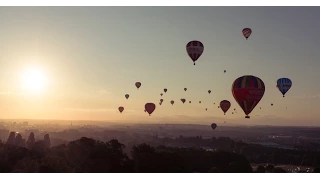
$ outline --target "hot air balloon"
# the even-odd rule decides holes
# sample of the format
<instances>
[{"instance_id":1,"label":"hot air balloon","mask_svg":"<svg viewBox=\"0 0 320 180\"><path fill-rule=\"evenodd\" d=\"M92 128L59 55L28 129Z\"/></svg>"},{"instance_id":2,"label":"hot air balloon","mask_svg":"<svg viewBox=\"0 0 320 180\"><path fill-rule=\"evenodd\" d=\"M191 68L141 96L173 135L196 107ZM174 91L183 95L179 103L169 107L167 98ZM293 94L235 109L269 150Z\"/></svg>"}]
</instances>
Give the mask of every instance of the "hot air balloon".
<instances>
[{"instance_id":1,"label":"hot air balloon","mask_svg":"<svg viewBox=\"0 0 320 180\"><path fill-rule=\"evenodd\" d=\"M186 99L182 98L181 100L184 104L186 100Z\"/></svg>"},{"instance_id":2,"label":"hot air balloon","mask_svg":"<svg viewBox=\"0 0 320 180\"><path fill-rule=\"evenodd\" d=\"M234 112L236 110L234 107Z\"/></svg>"},{"instance_id":3,"label":"hot air balloon","mask_svg":"<svg viewBox=\"0 0 320 180\"><path fill-rule=\"evenodd\" d=\"M190 58L193 60L195 66L195 63L199 58L202 54L204 50L204 45L199 41L193 40L195 41L190 41L186 46L186 50Z\"/></svg>"},{"instance_id":4,"label":"hot air balloon","mask_svg":"<svg viewBox=\"0 0 320 180\"><path fill-rule=\"evenodd\" d=\"M209 95L211 92L211 90L208 90Z\"/></svg>"},{"instance_id":5,"label":"hot air balloon","mask_svg":"<svg viewBox=\"0 0 320 180\"><path fill-rule=\"evenodd\" d=\"M128 99L129 98L129 94L125 94L125 98Z\"/></svg>"},{"instance_id":6,"label":"hot air balloon","mask_svg":"<svg viewBox=\"0 0 320 180\"><path fill-rule=\"evenodd\" d=\"M288 78L281 78L277 80L277 87L282 94L284 98L286 96L284 95L288 92L292 85L292 81Z\"/></svg>"},{"instance_id":7,"label":"hot air balloon","mask_svg":"<svg viewBox=\"0 0 320 180\"><path fill-rule=\"evenodd\" d=\"M217 107L220 108L220 106Z\"/></svg>"},{"instance_id":8,"label":"hot air balloon","mask_svg":"<svg viewBox=\"0 0 320 180\"><path fill-rule=\"evenodd\" d=\"M153 103L146 103L145 105L145 109L149 114L149 116L153 113L156 107L157 106Z\"/></svg>"},{"instance_id":9,"label":"hot air balloon","mask_svg":"<svg viewBox=\"0 0 320 180\"><path fill-rule=\"evenodd\" d=\"M262 98L264 94L265 90L265 86L263 81L259 78L251 75L247 75L238 78L233 82L232 89L232 93L235 99L246 115L246 119L251 117L249 115Z\"/></svg>"},{"instance_id":10,"label":"hot air balloon","mask_svg":"<svg viewBox=\"0 0 320 180\"><path fill-rule=\"evenodd\" d=\"M163 103L159 102L159 106L160 105Z\"/></svg>"},{"instance_id":11,"label":"hot air balloon","mask_svg":"<svg viewBox=\"0 0 320 180\"><path fill-rule=\"evenodd\" d=\"M159 94L162 96L163 96L163 93Z\"/></svg>"},{"instance_id":12,"label":"hot air balloon","mask_svg":"<svg viewBox=\"0 0 320 180\"><path fill-rule=\"evenodd\" d=\"M188 102L191 103L191 101Z\"/></svg>"},{"instance_id":13,"label":"hot air balloon","mask_svg":"<svg viewBox=\"0 0 320 180\"><path fill-rule=\"evenodd\" d=\"M220 106L222 110L224 112L224 116L225 114L231 106L231 103L227 100L223 100L220 102Z\"/></svg>"},{"instance_id":14,"label":"hot air balloon","mask_svg":"<svg viewBox=\"0 0 320 180\"><path fill-rule=\"evenodd\" d=\"M212 122L211 127L214 131L217 127L217 124L213 123Z\"/></svg>"},{"instance_id":15,"label":"hot air balloon","mask_svg":"<svg viewBox=\"0 0 320 180\"><path fill-rule=\"evenodd\" d=\"M261 107L260 108L261 110Z\"/></svg>"},{"instance_id":16,"label":"hot air balloon","mask_svg":"<svg viewBox=\"0 0 320 180\"><path fill-rule=\"evenodd\" d=\"M137 88L138 90L140 88L141 84L141 82L136 82L135 85Z\"/></svg>"},{"instance_id":17,"label":"hot air balloon","mask_svg":"<svg viewBox=\"0 0 320 180\"><path fill-rule=\"evenodd\" d=\"M174 101L172 99L170 103L173 105L174 103Z\"/></svg>"},{"instance_id":18,"label":"hot air balloon","mask_svg":"<svg viewBox=\"0 0 320 180\"><path fill-rule=\"evenodd\" d=\"M273 106L273 103L271 103L271 106Z\"/></svg>"},{"instance_id":19,"label":"hot air balloon","mask_svg":"<svg viewBox=\"0 0 320 180\"><path fill-rule=\"evenodd\" d=\"M224 70L224 73L226 73L226 70Z\"/></svg>"},{"instance_id":20,"label":"hot air balloon","mask_svg":"<svg viewBox=\"0 0 320 180\"><path fill-rule=\"evenodd\" d=\"M250 28L244 28L242 31L243 34L246 39L247 40L250 35L251 35L252 31Z\"/></svg>"},{"instance_id":21,"label":"hot air balloon","mask_svg":"<svg viewBox=\"0 0 320 180\"><path fill-rule=\"evenodd\" d=\"M205 110L207 111L207 107Z\"/></svg>"},{"instance_id":22,"label":"hot air balloon","mask_svg":"<svg viewBox=\"0 0 320 180\"><path fill-rule=\"evenodd\" d=\"M198 102L201 103L201 101Z\"/></svg>"},{"instance_id":23,"label":"hot air balloon","mask_svg":"<svg viewBox=\"0 0 320 180\"><path fill-rule=\"evenodd\" d=\"M120 106L121 107L118 107L119 112L122 113L124 111L124 107Z\"/></svg>"},{"instance_id":24,"label":"hot air balloon","mask_svg":"<svg viewBox=\"0 0 320 180\"><path fill-rule=\"evenodd\" d=\"M184 91L187 91L187 88L184 88Z\"/></svg>"},{"instance_id":25,"label":"hot air balloon","mask_svg":"<svg viewBox=\"0 0 320 180\"><path fill-rule=\"evenodd\" d=\"M231 113L234 114L234 112Z\"/></svg>"},{"instance_id":26,"label":"hot air balloon","mask_svg":"<svg viewBox=\"0 0 320 180\"><path fill-rule=\"evenodd\" d=\"M163 101L163 99L160 99L161 104Z\"/></svg>"},{"instance_id":27,"label":"hot air balloon","mask_svg":"<svg viewBox=\"0 0 320 180\"><path fill-rule=\"evenodd\" d=\"M213 103L214 105L216 104L214 103Z\"/></svg>"},{"instance_id":28,"label":"hot air balloon","mask_svg":"<svg viewBox=\"0 0 320 180\"><path fill-rule=\"evenodd\" d=\"M167 91L166 87L164 90L165 94Z\"/></svg>"}]
</instances>

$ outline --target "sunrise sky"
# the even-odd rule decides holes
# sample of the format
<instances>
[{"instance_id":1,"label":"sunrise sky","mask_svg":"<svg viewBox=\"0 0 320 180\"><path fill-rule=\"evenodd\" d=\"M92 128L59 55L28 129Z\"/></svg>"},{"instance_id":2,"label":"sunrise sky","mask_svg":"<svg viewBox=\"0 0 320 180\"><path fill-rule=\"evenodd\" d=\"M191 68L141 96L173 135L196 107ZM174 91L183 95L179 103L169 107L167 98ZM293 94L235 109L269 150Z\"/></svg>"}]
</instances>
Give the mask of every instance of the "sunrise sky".
<instances>
[{"instance_id":1,"label":"sunrise sky","mask_svg":"<svg viewBox=\"0 0 320 180\"><path fill-rule=\"evenodd\" d=\"M101 120L108 121L157 123L161 122L184 123L205 123L226 121L231 124L264 125L295 125L318 126L320 113L320 83L317 77L320 77L320 44L320 8L316 7L104 7L0 7L0 119L28 119ZM243 112L232 96L231 87L234 80L242 75L253 75L262 79L266 87L265 95L251 115L251 119L245 119ZM185 44L192 40L199 40L205 45L204 52L195 66L186 53ZM276 87L276 79L287 76L294 84L284 99ZM216 105L223 99L229 100L232 105L226 116ZM145 102L153 102L158 106L150 118L144 111ZM240 31L246 27L252 28L253 33L246 42ZM163 97L164 103L159 107L160 94L165 87L169 90ZM134 84L138 80L143 84L138 91ZM180 98L185 98L193 103L182 104ZM116 108L123 105L125 109L121 115ZM231 114L233 108L237 108L237 114ZM126 101L124 94L130 94L130 98ZM171 99L176 101L174 107L170 103ZM188 91L184 93L183 87L187 87ZM210 89L212 94L206 93Z\"/></svg>"}]
</instances>

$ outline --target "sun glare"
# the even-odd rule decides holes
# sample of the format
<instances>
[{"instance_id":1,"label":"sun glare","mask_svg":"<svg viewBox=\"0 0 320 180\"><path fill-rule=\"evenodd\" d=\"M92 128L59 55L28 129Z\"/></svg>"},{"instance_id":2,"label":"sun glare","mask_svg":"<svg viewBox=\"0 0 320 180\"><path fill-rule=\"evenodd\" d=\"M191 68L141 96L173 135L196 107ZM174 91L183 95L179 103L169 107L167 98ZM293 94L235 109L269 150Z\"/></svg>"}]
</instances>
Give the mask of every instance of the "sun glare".
<instances>
[{"instance_id":1,"label":"sun glare","mask_svg":"<svg viewBox=\"0 0 320 180\"><path fill-rule=\"evenodd\" d=\"M45 76L42 71L36 68L30 68L26 70L23 75L23 84L24 88L32 93L39 92L43 90L46 83L46 79Z\"/></svg>"}]
</instances>

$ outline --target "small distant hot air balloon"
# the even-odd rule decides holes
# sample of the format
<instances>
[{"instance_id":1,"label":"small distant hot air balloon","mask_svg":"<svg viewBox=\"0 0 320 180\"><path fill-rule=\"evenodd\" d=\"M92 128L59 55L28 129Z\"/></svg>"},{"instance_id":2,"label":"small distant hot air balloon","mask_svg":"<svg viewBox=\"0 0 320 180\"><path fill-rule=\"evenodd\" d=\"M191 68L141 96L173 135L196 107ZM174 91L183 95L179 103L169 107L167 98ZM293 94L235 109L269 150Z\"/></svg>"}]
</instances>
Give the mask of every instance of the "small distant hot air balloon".
<instances>
[{"instance_id":1,"label":"small distant hot air balloon","mask_svg":"<svg viewBox=\"0 0 320 180\"><path fill-rule=\"evenodd\" d=\"M234 112L231 113L234 114Z\"/></svg>"},{"instance_id":2,"label":"small distant hot air balloon","mask_svg":"<svg viewBox=\"0 0 320 180\"><path fill-rule=\"evenodd\" d=\"M138 90L140 88L141 84L141 82L136 82L135 85L137 88Z\"/></svg>"},{"instance_id":3,"label":"small distant hot air balloon","mask_svg":"<svg viewBox=\"0 0 320 180\"><path fill-rule=\"evenodd\" d=\"M273 103L271 103L271 106L273 106Z\"/></svg>"},{"instance_id":4,"label":"small distant hot air balloon","mask_svg":"<svg viewBox=\"0 0 320 180\"><path fill-rule=\"evenodd\" d=\"M217 124L216 123L212 123L211 126L211 127L214 131L217 127Z\"/></svg>"},{"instance_id":5,"label":"small distant hot air balloon","mask_svg":"<svg viewBox=\"0 0 320 180\"><path fill-rule=\"evenodd\" d=\"M174 103L174 101L172 99L170 103L173 105Z\"/></svg>"},{"instance_id":6,"label":"small distant hot air balloon","mask_svg":"<svg viewBox=\"0 0 320 180\"><path fill-rule=\"evenodd\" d=\"M226 121L223 122L226 123Z\"/></svg>"},{"instance_id":7,"label":"small distant hot air balloon","mask_svg":"<svg viewBox=\"0 0 320 180\"><path fill-rule=\"evenodd\" d=\"M231 103L227 100L223 100L220 102L220 106L222 110L224 112L224 116L225 114L231 106Z\"/></svg>"},{"instance_id":8,"label":"small distant hot air balloon","mask_svg":"<svg viewBox=\"0 0 320 180\"><path fill-rule=\"evenodd\" d=\"M224 73L226 73L226 70L224 70Z\"/></svg>"},{"instance_id":9,"label":"small distant hot air balloon","mask_svg":"<svg viewBox=\"0 0 320 180\"><path fill-rule=\"evenodd\" d=\"M157 106L153 103L146 103L145 105L145 109L149 114L149 116L153 113L156 107Z\"/></svg>"},{"instance_id":10,"label":"small distant hot air balloon","mask_svg":"<svg viewBox=\"0 0 320 180\"><path fill-rule=\"evenodd\" d=\"M217 107L220 108L220 106Z\"/></svg>"},{"instance_id":11,"label":"small distant hot air balloon","mask_svg":"<svg viewBox=\"0 0 320 180\"><path fill-rule=\"evenodd\" d=\"M125 98L128 99L129 98L129 94L125 94Z\"/></svg>"},{"instance_id":12,"label":"small distant hot air balloon","mask_svg":"<svg viewBox=\"0 0 320 180\"><path fill-rule=\"evenodd\" d=\"M186 46L186 50L189 56L192 60L194 63L195 66L195 63L199 58L202 54L204 50L204 45L199 41L193 40L195 41L190 41Z\"/></svg>"},{"instance_id":13,"label":"small distant hot air balloon","mask_svg":"<svg viewBox=\"0 0 320 180\"><path fill-rule=\"evenodd\" d=\"M184 88L184 91L187 91L187 88Z\"/></svg>"},{"instance_id":14,"label":"small distant hot air balloon","mask_svg":"<svg viewBox=\"0 0 320 180\"><path fill-rule=\"evenodd\" d=\"M208 90L209 95L211 92L211 90Z\"/></svg>"},{"instance_id":15,"label":"small distant hot air balloon","mask_svg":"<svg viewBox=\"0 0 320 180\"><path fill-rule=\"evenodd\" d=\"M119 112L122 113L124 111L124 107L120 106L121 107L118 107Z\"/></svg>"},{"instance_id":16,"label":"small distant hot air balloon","mask_svg":"<svg viewBox=\"0 0 320 180\"><path fill-rule=\"evenodd\" d=\"M161 104L163 101L163 99L160 99Z\"/></svg>"},{"instance_id":17,"label":"small distant hot air balloon","mask_svg":"<svg viewBox=\"0 0 320 180\"><path fill-rule=\"evenodd\" d=\"M214 105L216 104L214 103L213 103Z\"/></svg>"},{"instance_id":18,"label":"small distant hot air balloon","mask_svg":"<svg viewBox=\"0 0 320 180\"><path fill-rule=\"evenodd\" d=\"M163 103L159 102L159 106L160 105Z\"/></svg>"},{"instance_id":19,"label":"small distant hot air balloon","mask_svg":"<svg viewBox=\"0 0 320 180\"><path fill-rule=\"evenodd\" d=\"M261 107L260 108L261 110Z\"/></svg>"},{"instance_id":20,"label":"small distant hot air balloon","mask_svg":"<svg viewBox=\"0 0 320 180\"><path fill-rule=\"evenodd\" d=\"M188 102L191 103L191 101Z\"/></svg>"},{"instance_id":21,"label":"small distant hot air balloon","mask_svg":"<svg viewBox=\"0 0 320 180\"><path fill-rule=\"evenodd\" d=\"M207 107L205 110L207 111Z\"/></svg>"},{"instance_id":22,"label":"small distant hot air balloon","mask_svg":"<svg viewBox=\"0 0 320 180\"><path fill-rule=\"evenodd\" d=\"M263 81L259 78L251 75L247 75L238 78L233 82L232 89L232 93L235 99L246 115L246 119L251 117L249 115L262 98L264 94L265 90L265 86Z\"/></svg>"},{"instance_id":23,"label":"small distant hot air balloon","mask_svg":"<svg viewBox=\"0 0 320 180\"><path fill-rule=\"evenodd\" d=\"M163 93L159 94L162 96L163 96Z\"/></svg>"},{"instance_id":24,"label":"small distant hot air balloon","mask_svg":"<svg viewBox=\"0 0 320 180\"><path fill-rule=\"evenodd\" d=\"M250 35L251 35L252 31L250 28L244 28L242 31L243 35L246 39L247 40Z\"/></svg>"},{"instance_id":25,"label":"small distant hot air balloon","mask_svg":"<svg viewBox=\"0 0 320 180\"><path fill-rule=\"evenodd\" d=\"M164 90L165 94L167 91L166 87Z\"/></svg>"},{"instance_id":26,"label":"small distant hot air balloon","mask_svg":"<svg viewBox=\"0 0 320 180\"><path fill-rule=\"evenodd\" d=\"M288 78L281 78L277 80L277 87L282 94L284 98L286 96L284 95L288 92L292 85L292 81Z\"/></svg>"},{"instance_id":27,"label":"small distant hot air balloon","mask_svg":"<svg viewBox=\"0 0 320 180\"><path fill-rule=\"evenodd\" d=\"M201 101L198 102L201 104Z\"/></svg>"},{"instance_id":28,"label":"small distant hot air balloon","mask_svg":"<svg viewBox=\"0 0 320 180\"><path fill-rule=\"evenodd\" d=\"M186 99L182 98L181 100L184 104L186 100Z\"/></svg>"}]
</instances>

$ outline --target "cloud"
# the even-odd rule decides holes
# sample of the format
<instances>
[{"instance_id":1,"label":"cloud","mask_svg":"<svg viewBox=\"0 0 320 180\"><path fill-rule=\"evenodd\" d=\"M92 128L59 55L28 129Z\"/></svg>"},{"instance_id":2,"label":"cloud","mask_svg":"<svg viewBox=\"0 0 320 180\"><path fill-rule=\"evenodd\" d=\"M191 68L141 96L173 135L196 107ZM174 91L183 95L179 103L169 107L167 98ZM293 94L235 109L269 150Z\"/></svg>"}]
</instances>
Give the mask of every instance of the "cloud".
<instances>
[{"instance_id":1,"label":"cloud","mask_svg":"<svg viewBox=\"0 0 320 180\"><path fill-rule=\"evenodd\" d=\"M319 94L311 95L306 95L306 94L299 96L295 96L292 98L299 99L313 99L320 98L320 92Z\"/></svg>"}]
</instances>

